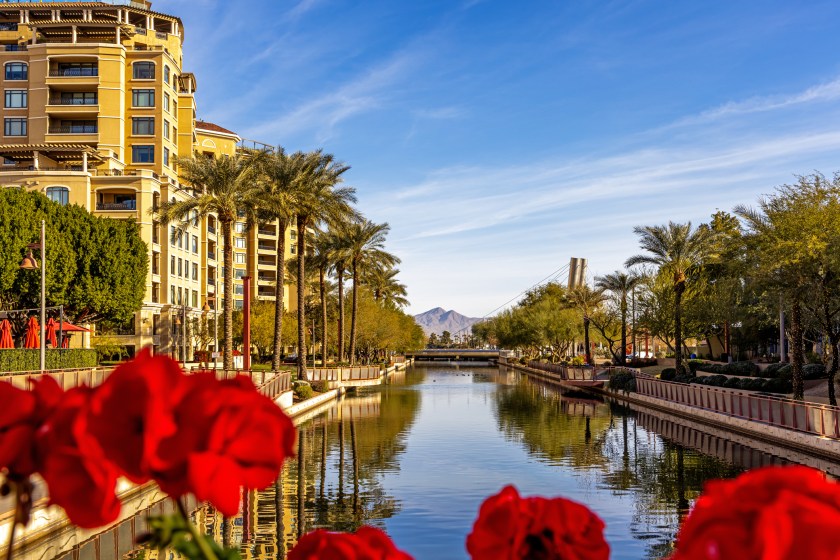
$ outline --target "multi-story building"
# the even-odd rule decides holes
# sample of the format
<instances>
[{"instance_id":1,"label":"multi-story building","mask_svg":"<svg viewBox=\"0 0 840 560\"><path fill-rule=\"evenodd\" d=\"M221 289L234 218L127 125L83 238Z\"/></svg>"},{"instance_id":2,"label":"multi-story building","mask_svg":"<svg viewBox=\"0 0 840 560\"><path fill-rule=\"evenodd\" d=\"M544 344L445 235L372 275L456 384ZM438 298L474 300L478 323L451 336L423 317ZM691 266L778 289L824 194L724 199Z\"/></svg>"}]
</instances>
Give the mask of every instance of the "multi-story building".
<instances>
[{"instance_id":1,"label":"multi-story building","mask_svg":"<svg viewBox=\"0 0 840 560\"><path fill-rule=\"evenodd\" d=\"M47 1L0 2L0 61L4 89L3 136L0 140L0 186L21 186L44 193L55 202L77 204L98 215L137 221L149 250L150 263L143 306L131 323L110 333L132 351L152 344L156 350L190 358L194 342L185 326L201 316L206 303L221 309L221 239L213 216L163 228L153 211L163 202L193 195L181 187L173 158L200 154L221 157L234 155L239 136L212 123L196 122L196 78L182 67L184 31L180 18L153 11L149 0ZM263 285L274 272L263 250L276 241L276 231L268 227L246 233L238 223L234 240L236 275L255 277L254 295L268 294ZM241 306L241 295L235 294L236 306Z\"/></svg>"}]
</instances>

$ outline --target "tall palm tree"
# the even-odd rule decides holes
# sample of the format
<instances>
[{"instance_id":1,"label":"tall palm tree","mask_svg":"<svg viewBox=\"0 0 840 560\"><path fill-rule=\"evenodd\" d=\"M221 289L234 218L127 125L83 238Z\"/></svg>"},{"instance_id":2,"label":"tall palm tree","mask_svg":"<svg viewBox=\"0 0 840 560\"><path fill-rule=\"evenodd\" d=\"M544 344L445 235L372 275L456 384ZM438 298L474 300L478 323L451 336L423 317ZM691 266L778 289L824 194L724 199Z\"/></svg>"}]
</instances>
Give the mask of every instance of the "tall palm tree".
<instances>
[{"instance_id":1,"label":"tall palm tree","mask_svg":"<svg viewBox=\"0 0 840 560\"><path fill-rule=\"evenodd\" d=\"M378 224L366 219L360 219L349 225L346 232L347 252L349 258L353 280L351 322L349 346L349 355L351 364L355 363L355 344L358 304L358 289L362 279L362 272L366 267L385 266L392 266L400 262L398 258L384 250L385 239L391 227L386 223Z\"/></svg>"},{"instance_id":2,"label":"tall palm tree","mask_svg":"<svg viewBox=\"0 0 840 560\"><path fill-rule=\"evenodd\" d=\"M344 298L345 294L344 283L349 268L348 239L347 232L350 222L346 220L332 224L326 234L326 243L328 247L331 272L335 274L337 286L336 287L338 307L337 328L337 351L338 361L344 361L345 355L345 339L344 335L345 319Z\"/></svg>"},{"instance_id":3,"label":"tall palm tree","mask_svg":"<svg viewBox=\"0 0 840 560\"><path fill-rule=\"evenodd\" d=\"M610 292L619 298L620 303L621 321L621 360L620 365L626 365L627 318L627 296L638 284L641 279L637 274L618 270L614 272L601 277L596 277L595 282L596 287Z\"/></svg>"},{"instance_id":4,"label":"tall palm tree","mask_svg":"<svg viewBox=\"0 0 840 560\"><path fill-rule=\"evenodd\" d=\"M391 267L372 267L364 271L362 280L370 289L375 301L379 302L387 306L396 308L408 305L406 285L398 282L396 278L400 271Z\"/></svg>"},{"instance_id":5,"label":"tall palm tree","mask_svg":"<svg viewBox=\"0 0 840 560\"><path fill-rule=\"evenodd\" d=\"M603 290L599 289L594 289L584 283L568 291L567 298L572 307L578 310L582 315L584 330L585 358L587 364L592 364L592 360L589 333L589 328L592 315L599 306L604 302L605 298Z\"/></svg>"},{"instance_id":6,"label":"tall palm tree","mask_svg":"<svg viewBox=\"0 0 840 560\"><path fill-rule=\"evenodd\" d=\"M224 370L233 369L233 273L232 226L241 211L251 213L256 206L259 190L255 180L257 173L253 153L239 153L229 158L215 158L199 155L194 158L177 158L179 173L185 184L179 187L179 191L194 191L195 195L183 200L176 200L163 203L158 211L162 224L180 220L184 226L195 217L203 218L210 215L215 215L221 226L223 242L224 286L223 312L224 322Z\"/></svg>"},{"instance_id":7,"label":"tall palm tree","mask_svg":"<svg viewBox=\"0 0 840 560\"><path fill-rule=\"evenodd\" d=\"M297 192L298 185L304 176L306 155L301 152L289 153L279 147L275 152L260 154L258 161L260 173L260 207L258 213L259 221L276 222L278 226L278 240L276 250L275 313L274 336L274 350L272 360L272 367L275 371L280 369L282 349L282 324L285 308L284 295L286 231L293 220L296 212Z\"/></svg>"},{"instance_id":8,"label":"tall palm tree","mask_svg":"<svg viewBox=\"0 0 840 560\"><path fill-rule=\"evenodd\" d=\"M320 222L334 223L349 215L356 215L350 204L356 202L355 189L348 187L339 187L343 180L342 176L350 167L335 160L334 156L318 150L306 154L304 158L303 171L297 192L296 209L298 271L298 286L303 286L305 281L305 265L307 230ZM305 299L303 290L298 289L298 379L306 379L305 344Z\"/></svg>"},{"instance_id":9,"label":"tall palm tree","mask_svg":"<svg viewBox=\"0 0 840 560\"><path fill-rule=\"evenodd\" d=\"M321 231L317 231L312 245L313 251L311 257L312 264L318 269L318 284L320 305L322 324L321 340L322 362L326 366L327 354L327 301L326 297L327 291L327 281L326 277L329 269L332 263L331 240L327 233Z\"/></svg>"},{"instance_id":10,"label":"tall palm tree","mask_svg":"<svg viewBox=\"0 0 840 560\"><path fill-rule=\"evenodd\" d=\"M660 272L668 274L673 278L674 300L674 329L676 368L678 374L684 374L685 370L682 361L682 350L683 342L681 316L682 299L688 279L699 271L711 255L712 249L713 233L707 228L692 229L691 223L679 224L670 221L667 225L655 226L636 226L633 231L640 237L640 247L647 253L633 256L626 260L625 266L629 267L641 264L651 264L657 266Z\"/></svg>"}]
</instances>

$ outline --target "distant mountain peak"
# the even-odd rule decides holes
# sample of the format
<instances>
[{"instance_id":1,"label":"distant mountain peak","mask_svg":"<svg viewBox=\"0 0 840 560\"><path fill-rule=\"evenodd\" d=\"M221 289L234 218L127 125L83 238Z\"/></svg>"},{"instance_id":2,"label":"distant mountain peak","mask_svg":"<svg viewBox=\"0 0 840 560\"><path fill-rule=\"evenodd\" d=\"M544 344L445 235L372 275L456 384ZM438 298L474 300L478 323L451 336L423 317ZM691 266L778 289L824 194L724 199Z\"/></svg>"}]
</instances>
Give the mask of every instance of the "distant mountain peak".
<instances>
[{"instance_id":1,"label":"distant mountain peak","mask_svg":"<svg viewBox=\"0 0 840 560\"><path fill-rule=\"evenodd\" d=\"M446 310L440 307L436 307L425 312L414 316L415 320L423 329L427 336L433 333L440 335L445 331L449 331L452 335L459 331L466 330L481 319L469 317L463 315L454 310Z\"/></svg>"}]
</instances>

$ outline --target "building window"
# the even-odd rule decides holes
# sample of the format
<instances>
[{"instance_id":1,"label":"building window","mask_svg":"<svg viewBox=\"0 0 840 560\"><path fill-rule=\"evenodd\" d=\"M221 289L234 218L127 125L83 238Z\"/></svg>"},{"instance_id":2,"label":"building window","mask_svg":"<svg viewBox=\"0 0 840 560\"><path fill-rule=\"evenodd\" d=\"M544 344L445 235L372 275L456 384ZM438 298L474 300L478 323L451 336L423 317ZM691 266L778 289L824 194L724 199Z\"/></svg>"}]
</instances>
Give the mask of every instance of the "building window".
<instances>
[{"instance_id":1,"label":"building window","mask_svg":"<svg viewBox=\"0 0 840 560\"><path fill-rule=\"evenodd\" d=\"M235 248L239 248L243 249L246 248L246 240L243 238L238 237L234 239L234 244Z\"/></svg>"},{"instance_id":2,"label":"building window","mask_svg":"<svg viewBox=\"0 0 840 560\"><path fill-rule=\"evenodd\" d=\"M3 165L8 166L16 166L18 163L14 160L4 157L3 158Z\"/></svg>"},{"instance_id":3,"label":"building window","mask_svg":"<svg viewBox=\"0 0 840 560\"><path fill-rule=\"evenodd\" d=\"M66 187L62 187L56 186L54 187L48 187L46 190L46 195L49 199L62 205L67 205L69 201L69 189Z\"/></svg>"},{"instance_id":4,"label":"building window","mask_svg":"<svg viewBox=\"0 0 840 560\"><path fill-rule=\"evenodd\" d=\"M177 240L178 248L183 248L183 239L184 233L180 229L177 233Z\"/></svg>"},{"instance_id":5,"label":"building window","mask_svg":"<svg viewBox=\"0 0 840 560\"><path fill-rule=\"evenodd\" d=\"M160 252L152 252L152 274L159 275L160 273Z\"/></svg>"},{"instance_id":6,"label":"building window","mask_svg":"<svg viewBox=\"0 0 840 560\"><path fill-rule=\"evenodd\" d=\"M238 264L244 264L246 261L246 254L237 252L236 254L235 252L235 263Z\"/></svg>"},{"instance_id":7,"label":"building window","mask_svg":"<svg viewBox=\"0 0 840 560\"><path fill-rule=\"evenodd\" d=\"M198 291L193 289L192 294L192 307L198 307Z\"/></svg>"},{"instance_id":8,"label":"building window","mask_svg":"<svg viewBox=\"0 0 840 560\"><path fill-rule=\"evenodd\" d=\"M155 107L155 91L152 89L134 89L132 92L132 103L133 107Z\"/></svg>"},{"instance_id":9,"label":"building window","mask_svg":"<svg viewBox=\"0 0 840 560\"><path fill-rule=\"evenodd\" d=\"M5 108L26 108L28 99L28 90L5 90Z\"/></svg>"},{"instance_id":10,"label":"building window","mask_svg":"<svg viewBox=\"0 0 840 560\"><path fill-rule=\"evenodd\" d=\"M235 225L234 231L237 233L245 233L246 229L246 224L242 222L236 222Z\"/></svg>"},{"instance_id":11,"label":"building window","mask_svg":"<svg viewBox=\"0 0 840 560\"><path fill-rule=\"evenodd\" d=\"M192 266L192 279L197 281L198 279L198 263L193 263Z\"/></svg>"},{"instance_id":12,"label":"building window","mask_svg":"<svg viewBox=\"0 0 840 560\"><path fill-rule=\"evenodd\" d=\"M27 136L27 119L23 118L6 118L4 121L4 136Z\"/></svg>"},{"instance_id":13,"label":"building window","mask_svg":"<svg viewBox=\"0 0 840 560\"><path fill-rule=\"evenodd\" d=\"M178 263L177 274L180 278L183 274L183 260L182 258L178 258Z\"/></svg>"},{"instance_id":14,"label":"building window","mask_svg":"<svg viewBox=\"0 0 840 560\"><path fill-rule=\"evenodd\" d=\"M178 106L177 99L173 99L172 101L173 109L173 114L177 116Z\"/></svg>"},{"instance_id":15,"label":"building window","mask_svg":"<svg viewBox=\"0 0 840 560\"><path fill-rule=\"evenodd\" d=\"M12 62L5 65L5 80L28 80L28 66L26 63L16 62Z\"/></svg>"},{"instance_id":16,"label":"building window","mask_svg":"<svg viewBox=\"0 0 840 560\"><path fill-rule=\"evenodd\" d=\"M290 230L290 239L292 240L296 240L297 236L297 234L296 230Z\"/></svg>"},{"instance_id":17,"label":"building window","mask_svg":"<svg viewBox=\"0 0 840 560\"><path fill-rule=\"evenodd\" d=\"M171 285L170 303L174 305L175 304L177 303L176 298L176 289L174 285L172 287Z\"/></svg>"},{"instance_id":18,"label":"building window","mask_svg":"<svg viewBox=\"0 0 840 560\"><path fill-rule=\"evenodd\" d=\"M155 67L154 63L150 62L135 62L133 65L133 79L155 79Z\"/></svg>"},{"instance_id":19,"label":"building window","mask_svg":"<svg viewBox=\"0 0 840 560\"><path fill-rule=\"evenodd\" d=\"M181 304L184 302L183 297L183 291L181 287L178 287L178 303Z\"/></svg>"},{"instance_id":20,"label":"building window","mask_svg":"<svg viewBox=\"0 0 840 560\"><path fill-rule=\"evenodd\" d=\"M245 274L245 270L243 269L235 269L234 272L234 277L235 279L239 279L243 278Z\"/></svg>"},{"instance_id":21,"label":"building window","mask_svg":"<svg viewBox=\"0 0 840 560\"><path fill-rule=\"evenodd\" d=\"M164 93L163 96L163 109L168 112L170 111L170 97L168 93Z\"/></svg>"},{"instance_id":22,"label":"building window","mask_svg":"<svg viewBox=\"0 0 840 560\"><path fill-rule=\"evenodd\" d=\"M151 294L153 303L159 303L160 284L153 281L152 286L152 292ZM153 333L156 334L157 328L157 320L154 320ZM155 315L154 318L157 319L158 315Z\"/></svg>"},{"instance_id":23,"label":"building window","mask_svg":"<svg viewBox=\"0 0 840 560\"><path fill-rule=\"evenodd\" d=\"M234 302L234 308L240 310L238 309L243 309L243 300L239 299L235 299Z\"/></svg>"},{"instance_id":24,"label":"building window","mask_svg":"<svg viewBox=\"0 0 840 560\"><path fill-rule=\"evenodd\" d=\"M59 63L57 67L57 76L84 76L88 77L93 76L98 76L98 64L94 62L88 62L84 63L78 62L72 63Z\"/></svg>"},{"instance_id":25,"label":"building window","mask_svg":"<svg viewBox=\"0 0 840 560\"><path fill-rule=\"evenodd\" d=\"M169 158L170 152L168 148L164 147L163 150L163 163L165 166L169 166Z\"/></svg>"},{"instance_id":26,"label":"building window","mask_svg":"<svg viewBox=\"0 0 840 560\"><path fill-rule=\"evenodd\" d=\"M134 145L132 148L132 163L154 163L154 146L150 145Z\"/></svg>"},{"instance_id":27,"label":"building window","mask_svg":"<svg viewBox=\"0 0 840 560\"><path fill-rule=\"evenodd\" d=\"M241 284L237 283L234 287L234 291L235 295L243 295L244 291L244 286Z\"/></svg>"},{"instance_id":28,"label":"building window","mask_svg":"<svg viewBox=\"0 0 840 560\"><path fill-rule=\"evenodd\" d=\"M168 65L164 65L164 83L169 84L170 82L170 69Z\"/></svg>"},{"instance_id":29,"label":"building window","mask_svg":"<svg viewBox=\"0 0 840 560\"><path fill-rule=\"evenodd\" d=\"M173 254L171 257L170 268L170 275L175 275L176 269L176 258Z\"/></svg>"},{"instance_id":30,"label":"building window","mask_svg":"<svg viewBox=\"0 0 840 560\"><path fill-rule=\"evenodd\" d=\"M154 135L154 117L134 117L132 120L132 135Z\"/></svg>"},{"instance_id":31,"label":"building window","mask_svg":"<svg viewBox=\"0 0 840 560\"><path fill-rule=\"evenodd\" d=\"M291 245L290 248L290 253L292 254L296 254L296 247L295 245Z\"/></svg>"},{"instance_id":32,"label":"building window","mask_svg":"<svg viewBox=\"0 0 840 560\"><path fill-rule=\"evenodd\" d=\"M198 254L198 237L194 235L192 237L192 252L196 254Z\"/></svg>"},{"instance_id":33,"label":"building window","mask_svg":"<svg viewBox=\"0 0 840 560\"><path fill-rule=\"evenodd\" d=\"M161 323L160 318L160 314L154 314L153 317L153 335L159 335L160 333L160 329Z\"/></svg>"},{"instance_id":34,"label":"building window","mask_svg":"<svg viewBox=\"0 0 840 560\"><path fill-rule=\"evenodd\" d=\"M169 140L170 138L170 126L169 121L165 120L163 122L163 138Z\"/></svg>"}]
</instances>

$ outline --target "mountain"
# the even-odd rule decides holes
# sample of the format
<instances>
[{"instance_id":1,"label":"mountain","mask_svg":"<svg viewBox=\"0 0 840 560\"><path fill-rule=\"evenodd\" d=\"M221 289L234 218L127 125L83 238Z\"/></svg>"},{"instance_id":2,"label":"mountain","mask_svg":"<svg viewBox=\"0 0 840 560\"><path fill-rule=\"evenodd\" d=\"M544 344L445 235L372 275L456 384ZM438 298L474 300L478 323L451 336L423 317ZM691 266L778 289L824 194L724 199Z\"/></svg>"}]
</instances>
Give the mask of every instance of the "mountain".
<instances>
[{"instance_id":1,"label":"mountain","mask_svg":"<svg viewBox=\"0 0 840 560\"><path fill-rule=\"evenodd\" d=\"M453 310L446 311L442 308L438 307L414 316L415 320L422 328L427 336L434 332L439 335L448 330L452 335L463 329L467 330L473 324L479 322L482 318L473 318L462 315Z\"/></svg>"}]
</instances>

